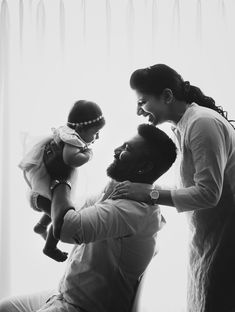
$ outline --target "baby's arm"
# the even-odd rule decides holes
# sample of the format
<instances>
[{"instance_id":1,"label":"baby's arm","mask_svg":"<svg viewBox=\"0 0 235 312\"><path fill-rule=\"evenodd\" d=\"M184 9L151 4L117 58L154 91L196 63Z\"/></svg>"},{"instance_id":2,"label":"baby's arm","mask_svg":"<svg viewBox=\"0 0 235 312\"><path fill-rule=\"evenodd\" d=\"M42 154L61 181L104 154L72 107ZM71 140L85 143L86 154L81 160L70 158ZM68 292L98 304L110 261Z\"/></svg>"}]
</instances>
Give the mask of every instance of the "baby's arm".
<instances>
[{"instance_id":1,"label":"baby's arm","mask_svg":"<svg viewBox=\"0 0 235 312\"><path fill-rule=\"evenodd\" d=\"M91 149L87 149L83 150L77 147L73 146L69 144L65 144L64 146L63 153L63 159L65 163L71 167L77 167L81 166L90 160L92 153Z\"/></svg>"}]
</instances>

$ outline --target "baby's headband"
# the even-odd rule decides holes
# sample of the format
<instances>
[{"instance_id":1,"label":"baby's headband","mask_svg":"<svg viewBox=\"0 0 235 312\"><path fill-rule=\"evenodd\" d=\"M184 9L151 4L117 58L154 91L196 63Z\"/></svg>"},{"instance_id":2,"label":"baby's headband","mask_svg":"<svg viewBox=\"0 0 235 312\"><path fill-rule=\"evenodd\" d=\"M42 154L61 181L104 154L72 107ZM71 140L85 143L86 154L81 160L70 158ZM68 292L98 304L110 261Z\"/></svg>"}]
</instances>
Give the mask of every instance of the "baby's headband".
<instances>
[{"instance_id":1,"label":"baby's headband","mask_svg":"<svg viewBox=\"0 0 235 312\"><path fill-rule=\"evenodd\" d=\"M95 119L82 122L76 123L67 122L68 125L75 126L73 127L87 125L95 123L100 120L104 118L102 114L101 116L100 116Z\"/></svg>"}]
</instances>

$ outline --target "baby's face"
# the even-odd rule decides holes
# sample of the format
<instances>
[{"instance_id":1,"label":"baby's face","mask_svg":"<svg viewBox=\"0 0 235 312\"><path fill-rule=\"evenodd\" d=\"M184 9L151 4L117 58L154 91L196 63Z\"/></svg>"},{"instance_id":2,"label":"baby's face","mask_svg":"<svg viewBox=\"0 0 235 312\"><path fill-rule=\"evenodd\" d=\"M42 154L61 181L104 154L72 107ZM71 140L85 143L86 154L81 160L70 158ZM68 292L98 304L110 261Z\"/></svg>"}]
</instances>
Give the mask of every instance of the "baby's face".
<instances>
[{"instance_id":1,"label":"baby's face","mask_svg":"<svg viewBox=\"0 0 235 312\"><path fill-rule=\"evenodd\" d=\"M98 125L100 126L95 126L84 130L80 130L79 133L83 140L87 143L94 143L99 137L99 131L101 130L102 126Z\"/></svg>"}]
</instances>

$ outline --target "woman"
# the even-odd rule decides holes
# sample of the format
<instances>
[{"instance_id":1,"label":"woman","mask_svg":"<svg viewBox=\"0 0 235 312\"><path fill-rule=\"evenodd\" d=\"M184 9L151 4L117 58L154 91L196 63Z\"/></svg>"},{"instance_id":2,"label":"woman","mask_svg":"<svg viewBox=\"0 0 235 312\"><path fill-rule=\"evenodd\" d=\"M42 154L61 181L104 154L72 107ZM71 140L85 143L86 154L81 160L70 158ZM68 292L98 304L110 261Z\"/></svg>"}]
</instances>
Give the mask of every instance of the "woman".
<instances>
[{"instance_id":1,"label":"woman","mask_svg":"<svg viewBox=\"0 0 235 312\"><path fill-rule=\"evenodd\" d=\"M136 70L132 75L130 81L131 88L135 90L138 98L138 115L146 116L152 124L157 125L166 121L172 123L179 143L179 148L182 155L180 172L182 187L176 190L152 189L151 185L126 182L122 182L117 186L112 198L127 198L140 201L151 202L162 205L173 206L180 212L187 212L191 230L188 296L188 305L187 312L230 312L235 311L235 200L235 132L233 127L227 119L226 114L221 107L216 106L213 99L204 95L200 89L183 80L181 76L173 69L163 64L158 64L147 68Z\"/></svg>"}]
</instances>

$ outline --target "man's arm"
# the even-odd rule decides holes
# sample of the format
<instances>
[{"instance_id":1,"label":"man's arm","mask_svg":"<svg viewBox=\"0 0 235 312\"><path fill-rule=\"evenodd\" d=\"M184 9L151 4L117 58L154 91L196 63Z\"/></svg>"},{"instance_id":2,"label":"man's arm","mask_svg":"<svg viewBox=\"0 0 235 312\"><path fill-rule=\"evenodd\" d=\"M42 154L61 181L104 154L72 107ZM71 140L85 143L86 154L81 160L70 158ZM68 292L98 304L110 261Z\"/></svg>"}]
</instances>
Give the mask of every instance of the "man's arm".
<instances>
[{"instance_id":1,"label":"man's arm","mask_svg":"<svg viewBox=\"0 0 235 312\"><path fill-rule=\"evenodd\" d=\"M146 225L150 217L157 231L161 228L161 216L160 211L144 204L132 201L120 200L113 201L109 199L93 205L83 210L77 211L70 210L65 214L60 237L61 241L69 243L72 241L79 244L92 242L112 238L118 238L131 236L142 230Z\"/></svg>"},{"instance_id":2,"label":"man's arm","mask_svg":"<svg viewBox=\"0 0 235 312\"><path fill-rule=\"evenodd\" d=\"M54 230L54 234L57 239L60 239L61 235L61 230L63 226L64 220L65 214L66 216L67 211L71 210L75 210L75 209L70 199L70 194L71 188L67 185L65 180L65 183L59 183L55 188L52 194L52 199L51 216ZM107 185L104 190L104 191L93 197L88 198L85 203L84 207L87 208L94 206L96 202L102 198L102 201L106 199L116 183L115 181L111 180ZM80 223L77 219L77 215L80 214L75 212L75 216L73 224L74 224L79 232ZM74 242L72 235L68 242ZM68 219L67 222L68 224Z\"/></svg>"},{"instance_id":3,"label":"man's arm","mask_svg":"<svg viewBox=\"0 0 235 312\"><path fill-rule=\"evenodd\" d=\"M53 226L53 230L54 236L58 239L60 239L60 234L62 226L64 221L64 217L68 210L75 210L70 198L70 192L71 190L69 185L65 183L61 183L57 185L53 191L52 197L51 212L51 217Z\"/></svg>"},{"instance_id":4,"label":"man's arm","mask_svg":"<svg viewBox=\"0 0 235 312\"><path fill-rule=\"evenodd\" d=\"M44 163L46 167L47 171L51 178L52 183L53 185L53 181L59 181L51 190L52 194L51 215L54 233L55 236L58 240L60 237L60 232L64 217L67 211L74 208L71 202L70 196L70 192L71 186L65 181L69 181L72 179L72 175L75 173L75 169L72 168L65 164L63 160L63 143L58 144L53 140L45 146L43 158Z\"/></svg>"}]
</instances>

